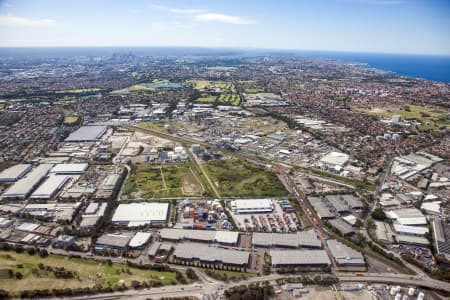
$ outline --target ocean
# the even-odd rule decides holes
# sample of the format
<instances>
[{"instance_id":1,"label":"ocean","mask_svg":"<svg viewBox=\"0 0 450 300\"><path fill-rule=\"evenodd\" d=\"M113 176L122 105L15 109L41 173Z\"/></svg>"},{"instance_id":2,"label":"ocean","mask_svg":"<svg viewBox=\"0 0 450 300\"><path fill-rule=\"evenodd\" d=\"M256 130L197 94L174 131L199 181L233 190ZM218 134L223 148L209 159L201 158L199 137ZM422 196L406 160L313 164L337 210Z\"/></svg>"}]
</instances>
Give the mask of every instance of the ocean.
<instances>
[{"instance_id":1,"label":"ocean","mask_svg":"<svg viewBox=\"0 0 450 300\"><path fill-rule=\"evenodd\" d=\"M336 60L357 62L369 64L368 66L379 69L392 72L396 75L400 75L409 77L426 79L443 82L450 82L450 56L419 55L397 54L380 54L362 53L340 52L326 52L304 51L298 51L297 54L314 57L321 57Z\"/></svg>"}]
</instances>

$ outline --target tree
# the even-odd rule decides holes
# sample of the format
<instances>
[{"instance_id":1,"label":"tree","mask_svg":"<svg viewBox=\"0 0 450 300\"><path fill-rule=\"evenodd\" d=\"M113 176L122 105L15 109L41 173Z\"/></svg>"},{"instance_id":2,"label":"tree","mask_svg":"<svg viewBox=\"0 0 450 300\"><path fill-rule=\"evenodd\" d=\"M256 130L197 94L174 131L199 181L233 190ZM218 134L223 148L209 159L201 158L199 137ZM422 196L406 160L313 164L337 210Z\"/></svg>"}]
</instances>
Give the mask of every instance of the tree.
<instances>
[{"instance_id":1,"label":"tree","mask_svg":"<svg viewBox=\"0 0 450 300\"><path fill-rule=\"evenodd\" d=\"M15 275L16 278L20 280L23 278L23 274L20 272L16 272Z\"/></svg>"},{"instance_id":2,"label":"tree","mask_svg":"<svg viewBox=\"0 0 450 300\"><path fill-rule=\"evenodd\" d=\"M376 220L384 221L386 219L386 215L382 209L378 207L372 212L372 218Z\"/></svg>"}]
</instances>

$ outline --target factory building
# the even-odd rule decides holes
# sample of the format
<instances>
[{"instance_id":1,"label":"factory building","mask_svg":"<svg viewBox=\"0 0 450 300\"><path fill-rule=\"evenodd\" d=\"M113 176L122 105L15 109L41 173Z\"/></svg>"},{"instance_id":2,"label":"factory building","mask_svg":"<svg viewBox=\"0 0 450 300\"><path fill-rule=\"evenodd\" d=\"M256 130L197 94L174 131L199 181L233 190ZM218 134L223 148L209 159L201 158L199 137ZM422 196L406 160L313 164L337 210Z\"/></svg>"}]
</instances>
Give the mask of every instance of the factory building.
<instances>
[{"instance_id":1,"label":"factory building","mask_svg":"<svg viewBox=\"0 0 450 300\"><path fill-rule=\"evenodd\" d=\"M137 232L130 241L128 246L129 246L130 249L139 249L143 247L148 243L151 238L152 234L151 232Z\"/></svg>"},{"instance_id":2,"label":"factory building","mask_svg":"<svg viewBox=\"0 0 450 300\"><path fill-rule=\"evenodd\" d=\"M308 197L308 200L320 219L331 219L335 218L335 214L325 205L321 198L317 197Z\"/></svg>"},{"instance_id":3,"label":"factory building","mask_svg":"<svg viewBox=\"0 0 450 300\"><path fill-rule=\"evenodd\" d=\"M239 233L230 231L197 230L175 229L168 228L164 228L159 231L161 239L174 242L179 242L185 240L194 242L211 243L217 243L232 246L238 245Z\"/></svg>"},{"instance_id":4,"label":"factory building","mask_svg":"<svg viewBox=\"0 0 450 300\"><path fill-rule=\"evenodd\" d=\"M400 209L392 210L385 212L387 217L395 221L399 224L404 225L416 226L425 225L427 224L426 218L420 210L416 208L402 208Z\"/></svg>"},{"instance_id":5,"label":"factory building","mask_svg":"<svg viewBox=\"0 0 450 300\"><path fill-rule=\"evenodd\" d=\"M143 203L138 203L120 204L117 208L113 216L112 221L113 225L120 226L133 227L147 225L161 225L165 223L167 219L169 210L169 203L155 203L141 202Z\"/></svg>"},{"instance_id":6,"label":"factory building","mask_svg":"<svg viewBox=\"0 0 450 300\"><path fill-rule=\"evenodd\" d=\"M27 174L32 168L33 167L29 164L19 164L8 168L0 172L0 182L4 182L7 183L11 182L15 182Z\"/></svg>"},{"instance_id":7,"label":"factory building","mask_svg":"<svg viewBox=\"0 0 450 300\"><path fill-rule=\"evenodd\" d=\"M331 262L325 250L270 250L271 261L274 268L293 267L323 267L330 266Z\"/></svg>"},{"instance_id":8,"label":"factory building","mask_svg":"<svg viewBox=\"0 0 450 300\"><path fill-rule=\"evenodd\" d=\"M3 193L2 199L13 199L22 200L26 199L39 184L45 177L51 169L53 165L49 164L42 164L37 167L28 173L27 175L16 182Z\"/></svg>"},{"instance_id":9,"label":"factory building","mask_svg":"<svg viewBox=\"0 0 450 300\"><path fill-rule=\"evenodd\" d=\"M394 222L393 226L396 233L400 234L416 236L423 236L429 232L428 228L427 227L413 226L404 225L396 224Z\"/></svg>"},{"instance_id":10,"label":"factory building","mask_svg":"<svg viewBox=\"0 0 450 300\"><path fill-rule=\"evenodd\" d=\"M272 200L270 199L240 199L232 201L231 201L230 205L233 212L237 214L256 213L269 213L273 211L274 209L274 204Z\"/></svg>"},{"instance_id":11,"label":"factory building","mask_svg":"<svg viewBox=\"0 0 450 300\"><path fill-rule=\"evenodd\" d=\"M128 244L133 234L129 233L121 233L119 234L105 234L99 237L96 242L94 246L94 249L99 252L103 252L107 249L120 250L124 250L125 248Z\"/></svg>"}]
</instances>

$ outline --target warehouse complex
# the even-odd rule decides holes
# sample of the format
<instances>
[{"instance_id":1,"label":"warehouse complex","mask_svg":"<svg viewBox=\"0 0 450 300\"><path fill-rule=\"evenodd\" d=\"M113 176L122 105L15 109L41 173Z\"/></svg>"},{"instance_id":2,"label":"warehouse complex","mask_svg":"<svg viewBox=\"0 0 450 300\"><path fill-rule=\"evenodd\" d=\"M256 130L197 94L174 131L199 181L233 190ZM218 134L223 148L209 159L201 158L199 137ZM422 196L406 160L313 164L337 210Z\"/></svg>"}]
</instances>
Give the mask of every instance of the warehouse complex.
<instances>
[{"instance_id":1,"label":"warehouse complex","mask_svg":"<svg viewBox=\"0 0 450 300\"><path fill-rule=\"evenodd\" d=\"M58 164L54 167L51 169L50 173L62 174L71 175L75 175L84 173L87 169L88 167L88 163L68 163L64 164Z\"/></svg>"},{"instance_id":2,"label":"warehouse complex","mask_svg":"<svg viewBox=\"0 0 450 300\"><path fill-rule=\"evenodd\" d=\"M198 262L214 264L220 264L241 267L248 267L250 256L249 252L243 251L230 250L226 249L213 247L206 245L202 244L188 243L181 243L177 245L173 254L174 259L177 260L186 261L192 263Z\"/></svg>"},{"instance_id":3,"label":"warehouse complex","mask_svg":"<svg viewBox=\"0 0 450 300\"><path fill-rule=\"evenodd\" d=\"M66 175L54 175L48 177L33 193L30 197L30 198L37 199L49 199L56 195L63 186L69 181L70 177Z\"/></svg>"},{"instance_id":4,"label":"warehouse complex","mask_svg":"<svg viewBox=\"0 0 450 300\"><path fill-rule=\"evenodd\" d=\"M82 142L95 141L97 140L106 132L107 128L106 126L83 126L78 129L70 134L65 140L65 142Z\"/></svg>"},{"instance_id":5,"label":"warehouse complex","mask_svg":"<svg viewBox=\"0 0 450 300\"><path fill-rule=\"evenodd\" d=\"M157 203L143 202L141 203L120 204L117 208L113 216L112 221L113 225L120 226L133 227L147 225L161 225L165 223L167 219L169 210L169 203Z\"/></svg>"},{"instance_id":6,"label":"warehouse complex","mask_svg":"<svg viewBox=\"0 0 450 300\"><path fill-rule=\"evenodd\" d=\"M363 255L359 252L340 242L336 240L328 240L327 243L328 248L332 256L338 267L352 267L365 268L365 261Z\"/></svg>"},{"instance_id":7,"label":"warehouse complex","mask_svg":"<svg viewBox=\"0 0 450 300\"><path fill-rule=\"evenodd\" d=\"M296 233L292 234L261 233L255 232L252 237L252 245L258 247L275 247L298 248L320 248L322 247L321 243L313 229L308 231L300 231Z\"/></svg>"},{"instance_id":8,"label":"warehouse complex","mask_svg":"<svg viewBox=\"0 0 450 300\"><path fill-rule=\"evenodd\" d=\"M24 177L16 182L3 193L2 199L10 199L23 200L27 198L32 192L40 183L49 172L53 165L49 164L42 164L32 170Z\"/></svg>"},{"instance_id":9,"label":"warehouse complex","mask_svg":"<svg viewBox=\"0 0 450 300\"><path fill-rule=\"evenodd\" d=\"M274 209L274 204L271 199L239 199L231 202L230 205L233 212L237 214L256 213L268 213L273 211Z\"/></svg>"},{"instance_id":10,"label":"warehouse complex","mask_svg":"<svg viewBox=\"0 0 450 300\"><path fill-rule=\"evenodd\" d=\"M330 266L331 262L325 250L270 250L270 252L272 267L276 268L287 267L323 267Z\"/></svg>"},{"instance_id":11,"label":"warehouse complex","mask_svg":"<svg viewBox=\"0 0 450 300\"><path fill-rule=\"evenodd\" d=\"M237 245L239 238L239 233L230 231L221 231L199 230L173 229L168 228L162 228L159 233L162 240L166 240L175 242L179 242L185 240L196 242L213 243L217 243L227 245Z\"/></svg>"}]
</instances>

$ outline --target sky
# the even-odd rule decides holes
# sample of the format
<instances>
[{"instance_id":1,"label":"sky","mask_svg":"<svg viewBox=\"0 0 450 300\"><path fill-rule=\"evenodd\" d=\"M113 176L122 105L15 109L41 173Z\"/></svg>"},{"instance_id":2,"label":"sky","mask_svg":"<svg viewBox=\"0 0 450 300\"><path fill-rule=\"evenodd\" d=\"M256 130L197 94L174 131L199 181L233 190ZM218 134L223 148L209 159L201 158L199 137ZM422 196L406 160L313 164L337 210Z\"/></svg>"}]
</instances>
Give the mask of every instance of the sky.
<instances>
[{"instance_id":1,"label":"sky","mask_svg":"<svg viewBox=\"0 0 450 300\"><path fill-rule=\"evenodd\" d=\"M182 0L132 0L78 0L74 1L48 0L0 0L0 46L6 47L89 46L182 46L281 49L419 54L450 55L450 0L444 0Z\"/></svg>"}]
</instances>

